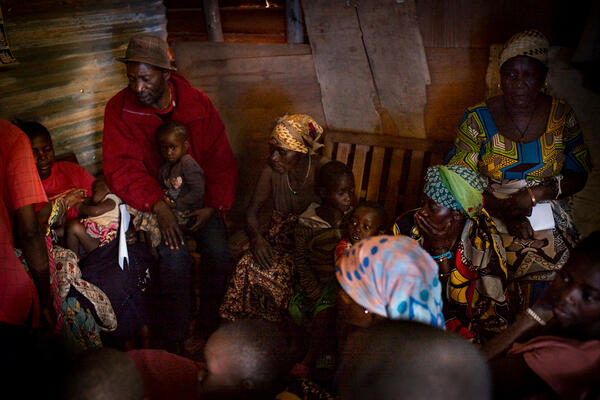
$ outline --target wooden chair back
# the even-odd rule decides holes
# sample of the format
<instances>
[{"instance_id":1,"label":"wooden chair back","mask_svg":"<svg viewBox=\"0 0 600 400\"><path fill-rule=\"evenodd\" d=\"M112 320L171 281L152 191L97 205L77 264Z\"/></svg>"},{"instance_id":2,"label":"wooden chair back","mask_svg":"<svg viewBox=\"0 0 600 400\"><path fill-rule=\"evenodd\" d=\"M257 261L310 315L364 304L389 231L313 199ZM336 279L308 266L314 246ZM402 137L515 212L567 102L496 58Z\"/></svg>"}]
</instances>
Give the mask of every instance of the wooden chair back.
<instances>
[{"instance_id":1,"label":"wooden chair back","mask_svg":"<svg viewBox=\"0 0 600 400\"><path fill-rule=\"evenodd\" d=\"M443 163L444 158L452 148L452 142L446 142L395 136L348 132L327 131L325 135L325 155L331 159L343 162L351 168L354 174L356 190L358 200L374 201L384 205L390 220L408 210L418 207L424 183L424 179L427 167Z\"/></svg>"}]
</instances>

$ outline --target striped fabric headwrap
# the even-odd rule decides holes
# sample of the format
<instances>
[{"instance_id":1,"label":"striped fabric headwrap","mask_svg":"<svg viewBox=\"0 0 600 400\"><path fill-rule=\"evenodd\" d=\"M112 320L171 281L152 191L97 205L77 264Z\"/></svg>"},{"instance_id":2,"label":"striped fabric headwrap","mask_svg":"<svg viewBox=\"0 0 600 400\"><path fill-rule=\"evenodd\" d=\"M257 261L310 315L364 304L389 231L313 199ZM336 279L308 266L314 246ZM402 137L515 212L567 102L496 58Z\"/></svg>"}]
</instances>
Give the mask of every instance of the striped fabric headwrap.
<instances>
[{"instance_id":1,"label":"striped fabric headwrap","mask_svg":"<svg viewBox=\"0 0 600 400\"><path fill-rule=\"evenodd\" d=\"M486 181L474 171L467 167L460 165L439 165L427 168L426 181L424 188L424 193L430 198L438 204L453 210L461 211L470 217L478 214L483 207L483 192L487 186Z\"/></svg>"},{"instance_id":2,"label":"striped fabric headwrap","mask_svg":"<svg viewBox=\"0 0 600 400\"><path fill-rule=\"evenodd\" d=\"M286 115L280 118L271 135L269 142L270 144L290 150L306 154L307 152L311 155L315 154L318 149L324 145L318 142L323 133L323 129L311 116L304 114L294 114L290 115Z\"/></svg>"}]
</instances>

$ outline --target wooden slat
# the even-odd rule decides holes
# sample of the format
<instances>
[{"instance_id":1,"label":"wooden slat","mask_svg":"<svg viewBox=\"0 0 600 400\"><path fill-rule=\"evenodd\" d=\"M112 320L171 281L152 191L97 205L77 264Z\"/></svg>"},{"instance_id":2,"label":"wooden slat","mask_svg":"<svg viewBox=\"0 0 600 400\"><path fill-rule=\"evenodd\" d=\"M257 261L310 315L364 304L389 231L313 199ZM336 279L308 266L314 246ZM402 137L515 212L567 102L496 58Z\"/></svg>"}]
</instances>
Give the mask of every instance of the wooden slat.
<instances>
[{"instance_id":1,"label":"wooden slat","mask_svg":"<svg viewBox=\"0 0 600 400\"><path fill-rule=\"evenodd\" d=\"M383 170L383 164L385 152L385 147L375 146L373 149L373 154L370 169L366 199L369 201L378 201L379 192L381 177Z\"/></svg>"},{"instance_id":2,"label":"wooden slat","mask_svg":"<svg viewBox=\"0 0 600 400\"><path fill-rule=\"evenodd\" d=\"M359 199L363 197L362 188L363 178L366 159L367 154L370 149L370 146L361 145L357 145L355 151L352 169L355 181L355 185L356 197Z\"/></svg>"},{"instance_id":3,"label":"wooden slat","mask_svg":"<svg viewBox=\"0 0 600 400\"><path fill-rule=\"evenodd\" d=\"M305 44L272 44L256 43L250 46L243 43L221 43L217 44L208 42L185 42L181 41L173 44L177 56L176 60L178 64L187 65L191 62L183 59L183 57L192 58L195 62L202 61L202 62L220 60L226 60L242 58L246 59L251 58L301 55L311 54L311 49L309 45Z\"/></svg>"},{"instance_id":4,"label":"wooden slat","mask_svg":"<svg viewBox=\"0 0 600 400\"><path fill-rule=\"evenodd\" d=\"M390 218L394 217L396 211L398 199L398 193L399 189L398 186L402 172L402 168L405 152L406 151L398 148L393 150L390 165L390 169L388 177L384 206L388 213Z\"/></svg>"},{"instance_id":5,"label":"wooden slat","mask_svg":"<svg viewBox=\"0 0 600 400\"><path fill-rule=\"evenodd\" d=\"M332 156L332 155L334 143L332 142L328 136L326 136L324 142L324 156L331 160Z\"/></svg>"},{"instance_id":6,"label":"wooden slat","mask_svg":"<svg viewBox=\"0 0 600 400\"><path fill-rule=\"evenodd\" d=\"M417 207L420 194L420 188L422 187L423 165L424 152L417 150L413 150L412 152L409 173L406 188L407 186L406 200L403 205L403 209L408 210Z\"/></svg>"},{"instance_id":7,"label":"wooden slat","mask_svg":"<svg viewBox=\"0 0 600 400\"><path fill-rule=\"evenodd\" d=\"M364 133L352 132L328 131L327 134L328 138L334 142L343 143L347 143L359 145L368 145L392 148L412 149L424 152L428 151L444 153L449 151L452 146L452 142L412 138L384 135L376 135Z\"/></svg>"},{"instance_id":8,"label":"wooden slat","mask_svg":"<svg viewBox=\"0 0 600 400\"><path fill-rule=\"evenodd\" d=\"M349 156L351 149L351 145L346 143L339 143L337 151L336 158L337 160L342 162L345 164L347 164Z\"/></svg>"}]
</instances>

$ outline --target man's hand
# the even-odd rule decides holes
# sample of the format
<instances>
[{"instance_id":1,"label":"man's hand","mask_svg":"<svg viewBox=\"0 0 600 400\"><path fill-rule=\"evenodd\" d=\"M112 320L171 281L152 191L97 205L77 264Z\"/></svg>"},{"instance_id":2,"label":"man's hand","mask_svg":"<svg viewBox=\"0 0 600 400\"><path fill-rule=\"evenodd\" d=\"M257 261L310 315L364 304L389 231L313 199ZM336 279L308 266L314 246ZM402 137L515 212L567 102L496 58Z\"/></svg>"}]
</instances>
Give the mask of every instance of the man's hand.
<instances>
[{"instance_id":1,"label":"man's hand","mask_svg":"<svg viewBox=\"0 0 600 400\"><path fill-rule=\"evenodd\" d=\"M215 209L211 207L204 207L204 208L193 210L186 213L186 217L195 217L195 222L190 226L189 231L194 232L203 227L207 222L215 213Z\"/></svg>"},{"instance_id":2,"label":"man's hand","mask_svg":"<svg viewBox=\"0 0 600 400\"><path fill-rule=\"evenodd\" d=\"M184 235L180 228L176 217L173 212L163 200L158 200L153 206L152 210L157 216L159 227L163 241L171 250L175 249L179 250L180 246L184 246Z\"/></svg>"},{"instance_id":3,"label":"man's hand","mask_svg":"<svg viewBox=\"0 0 600 400\"><path fill-rule=\"evenodd\" d=\"M54 334L56 329L57 320L57 316L54 308L51 304L50 306L40 308L40 331L39 329L40 338L45 338Z\"/></svg>"}]
</instances>

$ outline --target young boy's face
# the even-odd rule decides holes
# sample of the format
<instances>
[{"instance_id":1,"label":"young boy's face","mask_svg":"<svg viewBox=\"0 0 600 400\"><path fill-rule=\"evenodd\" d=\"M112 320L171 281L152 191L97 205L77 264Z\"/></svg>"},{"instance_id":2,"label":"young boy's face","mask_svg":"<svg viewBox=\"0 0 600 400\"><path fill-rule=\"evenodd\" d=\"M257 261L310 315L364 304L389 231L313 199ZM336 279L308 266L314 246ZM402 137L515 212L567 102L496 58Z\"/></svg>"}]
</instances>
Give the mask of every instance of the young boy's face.
<instances>
[{"instance_id":1,"label":"young boy's face","mask_svg":"<svg viewBox=\"0 0 600 400\"><path fill-rule=\"evenodd\" d=\"M600 325L600 268L598 260L592 260L580 254L574 254L566 265L557 275L551 286L547 289L552 300L554 315L563 328L587 328Z\"/></svg>"},{"instance_id":2,"label":"young boy's face","mask_svg":"<svg viewBox=\"0 0 600 400\"><path fill-rule=\"evenodd\" d=\"M349 221L348 226L348 234L350 242L354 244L361 240L378 234L383 222L376 210L366 207L358 207L354 212Z\"/></svg>"},{"instance_id":3,"label":"young boy's face","mask_svg":"<svg viewBox=\"0 0 600 400\"><path fill-rule=\"evenodd\" d=\"M183 155L187 154L188 147L188 143L186 140L182 140L178 135L173 132L169 132L161 135L158 139L159 148L162 157L170 163L173 164L179 161Z\"/></svg>"},{"instance_id":4,"label":"young boy's face","mask_svg":"<svg viewBox=\"0 0 600 400\"><path fill-rule=\"evenodd\" d=\"M334 208L344 213L349 211L353 207L355 199L354 196L354 179L353 175L344 175L337 182L326 189L325 194L324 202Z\"/></svg>"}]
</instances>

